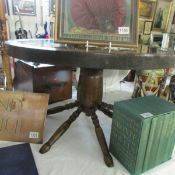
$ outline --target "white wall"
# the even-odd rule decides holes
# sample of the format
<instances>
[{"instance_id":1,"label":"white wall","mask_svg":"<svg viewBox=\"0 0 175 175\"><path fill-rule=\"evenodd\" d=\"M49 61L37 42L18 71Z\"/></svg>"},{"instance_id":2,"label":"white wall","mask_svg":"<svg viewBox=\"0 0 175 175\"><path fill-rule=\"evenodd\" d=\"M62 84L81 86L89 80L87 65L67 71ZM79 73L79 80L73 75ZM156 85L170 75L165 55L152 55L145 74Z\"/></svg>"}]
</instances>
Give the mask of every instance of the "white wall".
<instances>
[{"instance_id":1,"label":"white wall","mask_svg":"<svg viewBox=\"0 0 175 175\"><path fill-rule=\"evenodd\" d=\"M44 31L43 26L41 26L41 9L43 4L43 22L47 21L48 23L47 31L49 32L49 0L36 0L36 16L21 16L23 27L24 29L28 31L29 30L32 32L33 38L36 30L35 24L37 23L39 27L40 28ZM15 39L15 22L20 18L16 15L13 15L12 4L12 0L8 0L9 4L10 16L8 18L9 27L10 31L10 39ZM20 27L19 23L17 23L17 30ZM30 38L29 35L28 37Z\"/></svg>"},{"instance_id":2,"label":"white wall","mask_svg":"<svg viewBox=\"0 0 175 175\"><path fill-rule=\"evenodd\" d=\"M48 25L47 30L49 34L49 21L50 23L49 16L49 0L36 0L36 16L21 16L22 21L23 25L23 28L27 30L27 31L29 30L31 31L34 38L35 38L35 33L36 29L35 24L37 23L40 29L44 32L43 26L41 26L41 8L43 4L43 22L47 21L48 23ZM11 16L7 16L9 27L9 39L16 39L15 32L15 21L16 21L20 18L16 15L13 15L12 4L12 0L8 0L10 15ZM0 54L0 64L2 64L2 59ZM17 29L20 27L18 22ZM29 38L29 35L28 36Z\"/></svg>"}]
</instances>

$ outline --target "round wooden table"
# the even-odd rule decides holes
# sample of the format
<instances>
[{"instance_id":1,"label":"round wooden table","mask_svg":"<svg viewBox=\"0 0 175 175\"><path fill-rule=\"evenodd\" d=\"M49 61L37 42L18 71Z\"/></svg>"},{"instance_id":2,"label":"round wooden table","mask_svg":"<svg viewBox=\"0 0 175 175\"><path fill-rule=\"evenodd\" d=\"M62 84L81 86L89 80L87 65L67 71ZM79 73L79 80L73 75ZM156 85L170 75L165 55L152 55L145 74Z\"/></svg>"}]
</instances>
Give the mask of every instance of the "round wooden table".
<instances>
[{"instance_id":1,"label":"round wooden table","mask_svg":"<svg viewBox=\"0 0 175 175\"><path fill-rule=\"evenodd\" d=\"M113 161L108 149L104 135L101 127L99 123L98 117L96 114L96 109L101 110L105 114L110 117L112 117L112 111L113 105L108 104L102 101L103 93L103 69L116 69L125 70L129 69L142 70L158 69L175 67L175 55L169 52L156 54L139 54L133 51L113 51L109 53L108 49L102 48L93 48L86 52L86 48L81 47L77 47L74 45L69 45L57 44L52 40L42 40L31 39L27 40L15 40L7 41L6 44L8 50L8 54L13 57L26 61L49 64L58 65L65 67L75 68L80 67L80 76L78 85L77 96L77 100L73 103L68 104L64 106L59 106L48 110L48 115L52 114L76 107L77 108L68 119L61 125L47 142L41 147L40 152L43 153L47 152L56 141L64 134L71 124L78 117L81 112L83 112L88 116L90 116L95 127L96 134L104 156L104 160L107 166L113 166Z\"/></svg>"}]
</instances>

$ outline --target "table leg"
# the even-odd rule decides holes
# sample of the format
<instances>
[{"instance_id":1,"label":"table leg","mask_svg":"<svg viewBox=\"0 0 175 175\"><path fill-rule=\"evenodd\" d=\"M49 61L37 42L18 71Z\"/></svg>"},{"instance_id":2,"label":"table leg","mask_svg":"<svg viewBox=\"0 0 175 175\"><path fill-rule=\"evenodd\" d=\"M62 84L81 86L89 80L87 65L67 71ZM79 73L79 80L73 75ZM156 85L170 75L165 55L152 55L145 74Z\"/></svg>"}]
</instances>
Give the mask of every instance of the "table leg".
<instances>
[{"instance_id":1,"label":"table leg","mask_svg":"<svg viewBox=\"0 0 175 175\"><path fill-rule=\"evenodd\" d=\"M99 123L99 121L97 115L94 113L96 112L94 112L91 117L94 125L95 126L95 130L98 140L99 143L102 151L103 152L104 160L105 162L108 167L112 167L113 165L113 160L109 152L109 151L105 138L103 131Z\"/></svg>"},{"instance_id":2,"label":"table leg","mask_svg":"<svg viewBox=\"0 0 175 175\"><path fill-rule=\"evenodd\" d=\"M78 106L78 102L76 101L71 103L70 103L63 106L59 106L52 108L47 111L47 115L53 114L64 111L65 110L71 109Z\"/></svg>"},{"instance_id":3,"label":"table leg","mask_svg":"<svg viewBox=\"0 0 175 175\"><path fill-rule=\"evenodd\" d=\"M48 141L49 142L47 142L41 147L40 152L40 153L44 153L48 152L53 144L65 133L70 126L76 119L82 111L83 110L79 107L76 111L74 111L67 121L64 122L56 131Z\"/></svg>"},{"instance_id":4,"label":"table leg","mask_svg":"<svg viewBox=\"0 0 175 175\"><path fill-rule=\"evenodd\" d=\"M113 161L108 149L104 135L95 112L98 109L102 111L105 114L112 118L112 113L113 105L108 104L104 102L102 102L103 92L103 70L93 69L81 69L80 74L79 83L78 81L77 99L78 100L73 103L67 104L64 106L56 107L48 110L48 115L52 114L76 107L78 107L78 108L70 117L70 118L61 125L49 140L49 141L44 144L40 149L40 153L45 153L50 150L51 146L64 134L71 124L78 117L81 112L84 112L87 116L91 116L92 120L94 124L97 137L102 150L104 156L104 160L107 166L109 167L113 166Z\"/></svg>"}]
</instances>

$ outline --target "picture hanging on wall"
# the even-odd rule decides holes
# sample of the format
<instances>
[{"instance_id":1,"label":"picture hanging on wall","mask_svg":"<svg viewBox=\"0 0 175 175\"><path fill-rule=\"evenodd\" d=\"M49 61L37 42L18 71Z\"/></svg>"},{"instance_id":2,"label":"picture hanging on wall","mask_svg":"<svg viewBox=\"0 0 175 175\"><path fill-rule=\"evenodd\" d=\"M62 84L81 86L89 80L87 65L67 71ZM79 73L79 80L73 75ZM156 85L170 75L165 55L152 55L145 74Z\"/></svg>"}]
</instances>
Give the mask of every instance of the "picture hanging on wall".
<instances>
[{"instance_id":1,"label":"picture hanging on wall","mask_svg":"<svg viewBox=\"0 0 175 175\"><path fill-rule=\"evenodd\" d=\"M173 0L159 0L157 5L156 12L154 19L153 26L153 30L157 31L166 32L167 32L168 25L169 21L169 19L171 12L173 4Z\"/></svg>"},{"instance_id":2,"label":"picture hanging on wall","mask_svg":"<svg viewBox=\"0 0 175 175\"><path fill-rule=\"evenodd\" d=\"M55 39L56 42L67 43L86 44L87 40L89 44L98 45L107 45L112 44L112 46L129 47L136 47L138 39L137 36L138 30L137 32L138 20L138 0L86 0L79 1L77 0L56 0L56 23L55 27L56 32Z\"/></svg>"},{"instance_id":3,"label":"picture hanging on wall","mask_svg":"<svg viewBox=\"0 0 175 175\"><path fill-rule=\"evenodd\" d=\"M152 21L154 16L156 5L156 0L150 0L152 1L144 0L140 0L139 7L139 17L144 19Z\"/></svg>"},{"instance_id":4,"label":"picture hanging on wall","mask_svg":"<svg viewBox=\"0 0 175 175\"><path fill-rule=\"evenodd\" d=\"M35 16L36 14L36 0L12 0L13 14L16 15L20 15Z\"/></svg>"}]
</instances>

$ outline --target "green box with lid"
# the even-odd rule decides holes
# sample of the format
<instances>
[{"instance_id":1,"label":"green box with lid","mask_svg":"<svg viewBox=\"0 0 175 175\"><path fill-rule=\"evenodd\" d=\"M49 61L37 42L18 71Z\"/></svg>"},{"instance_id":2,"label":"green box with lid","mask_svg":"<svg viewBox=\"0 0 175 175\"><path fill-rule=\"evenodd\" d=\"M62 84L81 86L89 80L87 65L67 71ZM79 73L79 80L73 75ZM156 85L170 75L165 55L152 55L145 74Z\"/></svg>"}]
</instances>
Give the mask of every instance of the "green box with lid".
<instances>
[{"instance_id":1,"label":"green box with lid","mask_svg":"<svg viewBox=\"0 0 175 175\"><path fill-rule=\"evenodd\" d=\"M171 159L172 154L175 142L175 105L162 99L158 97L152 96L145 96L147 97L142 97L121 101L114 104L110 142L109 148L111 153L125 166L132 175L138 175L170 159Z\"/></svg>"}]
</instances>

